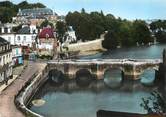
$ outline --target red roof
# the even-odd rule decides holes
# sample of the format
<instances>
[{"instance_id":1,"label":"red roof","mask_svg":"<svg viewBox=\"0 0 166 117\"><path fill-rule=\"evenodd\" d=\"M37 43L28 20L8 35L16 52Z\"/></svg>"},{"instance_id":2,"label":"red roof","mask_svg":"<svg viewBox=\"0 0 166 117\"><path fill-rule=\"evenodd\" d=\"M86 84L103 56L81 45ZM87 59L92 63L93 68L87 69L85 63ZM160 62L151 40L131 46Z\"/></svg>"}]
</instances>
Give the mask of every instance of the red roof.
<instances>
[{"instance_id":1,"label":"red roof","mask_svg":"<svg viewBox=\"0 0 166 117\"><path fill-rule=\"evenodd\" d=\"M52 28L43 28L41 32L39 34L39 38L54 38L54 32Z\"/></svg>"}]
</instances>

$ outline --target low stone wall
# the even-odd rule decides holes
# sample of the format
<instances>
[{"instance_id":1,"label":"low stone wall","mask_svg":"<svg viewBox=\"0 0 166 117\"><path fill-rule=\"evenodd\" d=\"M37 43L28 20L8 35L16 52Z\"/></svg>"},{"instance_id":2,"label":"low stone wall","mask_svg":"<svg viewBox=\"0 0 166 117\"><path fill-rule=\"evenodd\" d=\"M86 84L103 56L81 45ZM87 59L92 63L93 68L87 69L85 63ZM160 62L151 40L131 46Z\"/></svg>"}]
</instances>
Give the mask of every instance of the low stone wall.
<instances>
[{"instance_id":1,"label":"low stone wall","mask_svg":"<svg viewBox=\"0 0 166 117\"><path fill-rule=\"evenodd\" d=\"M27 82L24 86L15 97L15 101L16 107L26 115L26 116L31 117L44 117L40 115L36 113L35 113L27 108L26 106L27 106L30 100L38 90L41 85L47 80L48 73L47 70L47 66L40 72L38 72L32 75L31 79Z\"/></svg>"},{"instance_id":2,"label":"low stone wall","mask_svg":"<svg viewBox=\"0 0 166 117\"><path fill-rule=\"evenodd\" d=\"M105 51L107 50L102 47L102 43L103 39L96 39L96 40L84 42L81 42L67 45L69 53L70 52L79 52L79 55L84 55L95 54L101 51ZM60 52L60 48L56 49Z\"/></svg>"}]
</instances>

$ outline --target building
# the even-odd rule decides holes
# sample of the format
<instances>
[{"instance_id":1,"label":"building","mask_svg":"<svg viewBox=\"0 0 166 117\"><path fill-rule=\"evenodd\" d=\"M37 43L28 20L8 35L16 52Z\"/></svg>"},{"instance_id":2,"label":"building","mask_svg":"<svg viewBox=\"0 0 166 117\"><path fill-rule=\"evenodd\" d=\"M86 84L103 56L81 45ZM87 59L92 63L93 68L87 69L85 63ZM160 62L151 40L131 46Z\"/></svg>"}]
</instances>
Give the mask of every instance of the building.
<instances>
[{"instance_id":1,"label":"building","mask_svg":"<svg viewBox=\"0 0 166 117\"><path fill-rule=\"evenodd\" d=\"M55 51L56 51L57 43L57 41L54 35L54 30L52 28L48 27L44 28L43 28L39 34L38 37L37 41L37 45L38 51L37 49L37 54L41 56L44 55L53 56Z\"/></svg>"},{"instance_id":2,"label":"building","mask_svg":"<svg viewBox=\"0 0 166 117\"><path fill-rule=\"evenodd\" d=\"M20 24L24 24L34 22L36 22L36 25L40 25L44 20L48 20L50 21L57 20L57 14L52 11L51 9L47 8L36 8L32 9L19 9L19 12L18 12L16 17L13 17L13 22L19 23Z\"/></svg>"},{"instance_id":3,"label":"building","mask_svg":"<svg viewBox=\"0 0 166 117\"><path fill-rule=\"evenodd\" d=\"M0 26L0 37L4 38L6 41L10 42L10 44L14 45L15 41L14 43L15 38L15 34L13 33L12 28L14 26L10 25L2 24Z\"/></svg>"},{"instance_id":4,"label":"building","mask_svg":"<svg viewBox=\"0 0 166 117\"><path fill-rule=\"evenodd\" d=\"M38 31L36 28L37 27L33 25L27 26L29 25L26 25L22 27L23 28L19 30L15 35L15 43L11 45L16 45L30 47L31 48L33 44L34 42L35 44L35 39L37 35Z\"/></svg>"},{"instance_id":5,"label":"building","mask_svg":"<svg viewBox=\"0 0 166 117\"><path fill-rule=\"evenodd\" d=\"M22 47L18 46L12 46L12 62L13 66L22 65L23 63L23 58Z\"/></svg>"},{"instance_id":6,"label":"building","mask_svg":"<svg viewBox=\"0 0 166 117\"><path fill-rule=\"evenodd\" d=\"M0 37L0 83L6 82L7 84L7 82L11 77L12 79L12 49L9 42L4 39Z\"/></svg>"},{"instance_id":7,"label":"building","mask_svg":"<svg viewBox=\"0 0 166 117\"><path fill-rule=\"evenodd\" d=\"M35 44L35 39L37 35L38 31L35 25L23 25L21 29L17 32L16 33L12 31L12 28L10 27L1 27L0 30L0 37L4 38L6 41L10 42L11 45L16 45L29 47L31 48L33 44L34 42Z\"/></svg>"}]
</instances>

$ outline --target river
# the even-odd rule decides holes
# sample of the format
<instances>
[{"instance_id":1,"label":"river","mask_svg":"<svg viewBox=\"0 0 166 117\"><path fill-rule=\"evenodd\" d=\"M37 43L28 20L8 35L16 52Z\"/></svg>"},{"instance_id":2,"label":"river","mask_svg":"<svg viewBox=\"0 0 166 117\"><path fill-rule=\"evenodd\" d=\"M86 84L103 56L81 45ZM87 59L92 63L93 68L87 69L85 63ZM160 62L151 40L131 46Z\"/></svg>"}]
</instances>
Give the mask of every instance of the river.
<instances>
[{"instance_id":1,"label":"river","mask_svg":"<svg viewBox=\"0 0 166 117\"><path fill-rule=\"evenodd\" d=\"M41 99L45 101L45 105L36 106L30 103L29 108L33 111L47 117L96 117L96 112L101 109L115 111L127 112L136 113L147 113L147 111L139 105L142 103L142 98L149 97L151 92L158 89L159 86L154 83L154 74L155 74L154 70L148 70L143 73L140 77L140 81L131 82L127 82L121 86L121 79L122 81L121 75L118 70L115 70L108 72L103 81L97 82L95 86L91 86L96 88L76 88L77 90L71 87L76 87L74 81L66 84L69 87L53 85L49 82L46 82L44 86L39 90L33 99ZM110 58L114 59L118 58L136 58L151 59L156 58L154 59L162 58L162 52L166 45L151 45L153 46L125 48L121 48L116 50L112 50L94 55L79 58L82 59L94 59L99 58L106 59Z\"/></svg>"}]
</instances>

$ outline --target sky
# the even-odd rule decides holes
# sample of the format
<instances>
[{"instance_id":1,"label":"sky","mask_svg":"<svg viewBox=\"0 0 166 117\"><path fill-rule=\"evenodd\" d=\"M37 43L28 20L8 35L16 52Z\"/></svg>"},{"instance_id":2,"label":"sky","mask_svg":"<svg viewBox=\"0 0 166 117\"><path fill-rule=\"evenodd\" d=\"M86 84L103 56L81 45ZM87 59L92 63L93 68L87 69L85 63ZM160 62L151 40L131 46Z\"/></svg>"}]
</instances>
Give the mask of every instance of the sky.
<instances>
[{"instance_id":1,"label":"sky","mask_svg":"<svg viewBox=\"0 0 166 117\"><path fill-rule=\"evenodd\" d=\"M53 9L59 15L65 15L70 11L80 11L83 7L87 12L96 11L101 11L101 10L106 14L110 13L117 17L119 17L131 20L136 19L145 19L143 20L152 19L166 19L166 0L26 0L31 3L38 2L40 2L47 6L49 8ZM23 0L9 0L15 3L18 3L22 1Z\"/></svg>"}]
</instances>

